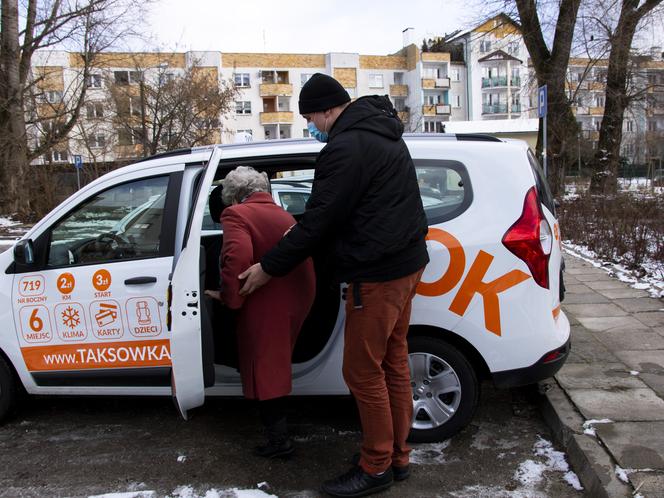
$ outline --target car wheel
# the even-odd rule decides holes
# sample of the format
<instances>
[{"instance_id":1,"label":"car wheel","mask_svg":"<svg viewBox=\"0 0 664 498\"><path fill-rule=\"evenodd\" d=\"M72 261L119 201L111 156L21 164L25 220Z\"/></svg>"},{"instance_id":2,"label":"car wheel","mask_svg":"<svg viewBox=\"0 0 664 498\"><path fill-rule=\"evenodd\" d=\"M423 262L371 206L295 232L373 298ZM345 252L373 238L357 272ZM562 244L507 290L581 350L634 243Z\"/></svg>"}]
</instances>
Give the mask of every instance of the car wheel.
<instances>
[{"instance_id":1,"label":"car wheel","mask_svg":"<svg viewBox=\"0 0 664 498\"><path fill-rule=\"evenodd\" d=\"M2 423L7 417L14 407L17 395L17 388L13 373L11 369L4 359L0 355L0 423Z\"/></svg>"},{"instance_id":2,"label":"car wheel","mask_svg":"<svg viewBox=\"0 0 664 498\"><path fill-rule=\"evenodd\" d=\"M478 404L480 388L475 371L465 356L456 347L441 339L421 336L409 337L409 363L413 396L413 414L412 427L409 440L418 443L442 441L454 435L470 423Z\"/></svg>"}]
</instances>

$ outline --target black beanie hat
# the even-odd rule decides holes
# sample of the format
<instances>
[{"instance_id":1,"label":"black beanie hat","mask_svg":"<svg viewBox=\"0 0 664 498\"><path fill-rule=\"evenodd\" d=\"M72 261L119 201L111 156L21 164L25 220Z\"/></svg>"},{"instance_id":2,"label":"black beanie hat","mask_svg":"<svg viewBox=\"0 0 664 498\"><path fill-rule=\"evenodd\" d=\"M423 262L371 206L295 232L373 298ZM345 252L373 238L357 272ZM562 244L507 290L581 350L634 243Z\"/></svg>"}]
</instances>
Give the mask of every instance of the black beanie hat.
<instances>
[{"instance_id":1,"label":"black beanie hat","mask_svg":"<svg viewBox=\"0 0 664 498\"><path fill-rule=\"evenodd\" d=\"M302 87L299 98L299 110L300 114L306 114L330 109L348 102L351 100L349 95L340 83L330 76L319 73L315 73Z\"/></svg>"}]
</instances>

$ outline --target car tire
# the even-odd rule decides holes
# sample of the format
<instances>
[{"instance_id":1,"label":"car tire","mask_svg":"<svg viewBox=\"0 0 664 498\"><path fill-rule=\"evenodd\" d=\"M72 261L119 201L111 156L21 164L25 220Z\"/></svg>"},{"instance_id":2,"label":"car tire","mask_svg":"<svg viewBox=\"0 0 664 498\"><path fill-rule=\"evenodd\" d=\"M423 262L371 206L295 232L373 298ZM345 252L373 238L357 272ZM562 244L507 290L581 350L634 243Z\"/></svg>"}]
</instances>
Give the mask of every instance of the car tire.
<instances>
[{"instance_id":1,"label":"car tire","mask_svg":"<svg viewBox=\"0 0 664 498\"><path fill-rule=\"evenodd\" d=\"M2 356L0 356L0 424L2 424L14 408L17 397L17 387L12 370Z\"/></svg>"},{"instance_id":2,"label":"car tire","mask_svg":"<svg viewBox=\"0 0 664 498\"><path fill-rule=\"evenodd\" d=\"M440 442L456 434L471 422L479 401L480 388L475 371L465 355L456 347L444 340L425 336L414 336L408 338L409 350L409 363L411 370L411 384L413 388L413 400L414 408L412 428L408 440L415 443Z\"/></svg>"}]
</instances>

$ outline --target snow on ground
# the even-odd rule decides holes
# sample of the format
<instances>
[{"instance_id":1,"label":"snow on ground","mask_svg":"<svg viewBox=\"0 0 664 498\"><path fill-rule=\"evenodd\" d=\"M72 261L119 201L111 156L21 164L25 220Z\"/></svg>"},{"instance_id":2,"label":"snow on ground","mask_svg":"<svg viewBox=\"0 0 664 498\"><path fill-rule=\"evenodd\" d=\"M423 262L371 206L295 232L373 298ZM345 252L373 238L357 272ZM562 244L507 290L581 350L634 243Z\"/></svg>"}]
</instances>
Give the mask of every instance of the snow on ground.
<instances>
[{"instance_id":1,"label":"snow on ground","mask_svg":"<svg viewBox=\"0 0 664 498\"><path fill-rule=\"evenodd\" d=\"M596 430L593 425L600 424L613 423L613 421L607 418L603 419L592 419L586 420L583 424L584 433L591 436L596 437Z\"/></svg>"},{"instance_id":2,"label":"snow on ground","mask_svg":"<svg viewBox=\"0 0 664 498\"><path fill-rule=\"evenodd\" d=\"M416 465L433 465L446 463L446 458L444 451L449 445L451 441L447 440L440 443L433 443L412 445L412 450L410 454L410 463Z\"/></svg>"},{"instance_id":3,"label":"snow on ground","mask_svg":"<svg viewBox=\"0 0 664 498\"><path fill-rule=\"evenodd\" d=\"M527 460L521 463L515 472L514 478L527 488L534 488L543 478L544 472L560 472L564 473L563 477L574 489L579 491L583 489L576 474L570 469L563 452L555 450L550 442L539 436L533 447L533 454L541 459L535 460Z\"/></svg>"},{"instance_id":4,"label":"snow on ground","mask_svg":"<svg viewBox=\"0 0 664 498\"><path fill-rule=\"evenodd\" d=\"M0 227L8 227L20 224L20 222L18 221L12 220L11 217L1 216L0 217Z\"/></svg>"},{"instance_id":5,"label":"snow on ground","mask_svg":"<svg viewBox=\"0 0 664 498\"><path fill-rule=\"evenodd\" d=\"M660 261L648 260L641 265L647 275L638 278L633 271L620 264L600 260L596 253L588 249L586 246L575 244L570 241L563 241L563 248L566 253L589 263L595 267L603 270L636 289L646 290L654 298L664 297L664 261Z\"/></svg>"}]
</instances>

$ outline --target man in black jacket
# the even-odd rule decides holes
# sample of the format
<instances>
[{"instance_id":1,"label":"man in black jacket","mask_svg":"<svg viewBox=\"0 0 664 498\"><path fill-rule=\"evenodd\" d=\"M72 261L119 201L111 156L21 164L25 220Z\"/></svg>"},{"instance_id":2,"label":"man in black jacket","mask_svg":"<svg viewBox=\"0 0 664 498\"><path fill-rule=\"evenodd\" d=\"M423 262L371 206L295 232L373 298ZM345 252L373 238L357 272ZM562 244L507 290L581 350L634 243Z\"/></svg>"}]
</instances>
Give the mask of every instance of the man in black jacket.
<instances>
[{"instance_id":1,"label":"man in black jacket","mask_svg":"<svg viewBox=\"0 0 664 498\"><path fill-rule=\"evenodd\" d=\"M359 462L346 474L324 483L323 490L335 496L361 496L388 488L393 481L407 478L409 449L406 442L412 419L412 402L406 337L410 318L411 302L423 270L429 260L425 240L427 225L413 163L402 137L403 126L386 95L362 97L351 103L349 95L339 83L329 76L317 73L302 88L299 101L300 112L307 120L311 135L327 144L317 158L312 193L302 218L272 250L239 277L246 279L242 292L251 293L271 278L285 275L324 244L333 246L335 270L339 281L348 283L343 374L348 387L356 398L363 428L363 441Z\"/></svg>"}]
</instances>

